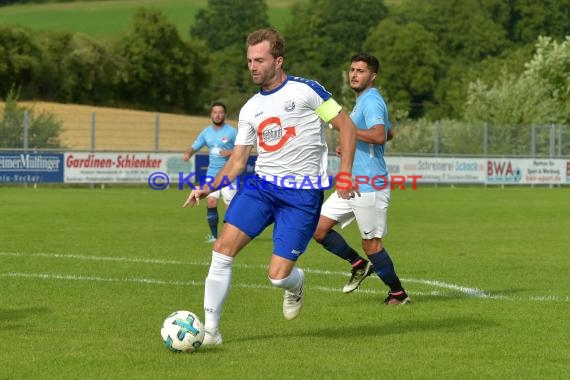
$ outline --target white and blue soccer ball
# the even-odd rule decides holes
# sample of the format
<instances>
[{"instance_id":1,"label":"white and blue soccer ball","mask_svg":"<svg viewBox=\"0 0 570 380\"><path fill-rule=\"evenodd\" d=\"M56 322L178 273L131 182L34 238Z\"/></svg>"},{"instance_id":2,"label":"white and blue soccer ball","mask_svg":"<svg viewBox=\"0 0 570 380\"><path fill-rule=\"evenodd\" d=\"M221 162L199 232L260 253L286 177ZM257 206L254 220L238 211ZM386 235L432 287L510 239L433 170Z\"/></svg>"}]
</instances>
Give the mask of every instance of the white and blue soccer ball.
<instances>
[{"instance_id":1,"label":"white and blue soccer ball","mask_svg":"<svg viewBox=\"0 0 570 380\"><path fill-rule=\"evenodd\" d=\"M161 330L161 336L167 348L174 352L194 352L200 348L204 339L205 331L202 323L196 315L189 311L182 310L171 313L164 321Z\"/></svg>"}]
</instances>

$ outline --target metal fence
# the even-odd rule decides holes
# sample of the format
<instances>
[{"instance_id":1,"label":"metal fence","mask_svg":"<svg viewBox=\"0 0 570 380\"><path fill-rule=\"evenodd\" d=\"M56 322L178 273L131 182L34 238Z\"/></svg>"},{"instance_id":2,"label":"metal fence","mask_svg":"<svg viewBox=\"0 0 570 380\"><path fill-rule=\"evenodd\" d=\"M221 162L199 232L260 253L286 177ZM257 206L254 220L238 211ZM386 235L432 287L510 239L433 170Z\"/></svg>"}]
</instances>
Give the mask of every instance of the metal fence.
<instances>
[{"instance_id":1,"label":"metal fence","mask_svg":"<svg viewBox=\"0 0 570 380\"><path fill-rule=\"evenodd\" d=\"M423 121L394 124L395 138L389 142L386 150L388 155L468 156L570 157L570 125L532 125L528 126L512 125L471 124L450 120L433 122ZM210 118L183 115L161 114L149 112L116 110L106 112L64 112L56 114L56 118L60 121L63 129L60 135L61 148L66 150L97 151L134 151L179 152L185 150L194 140L203 128L210 124ZM6 119L21 120L20 130L21 142L18 146L6 146L0 147L5 150L14 149L35 150L40 147L30 146L30 127L33 120L33 114L26 110L17 118L0 118L0 133L6 130ZM327 128L327 140L332 153L338 143L338 132ZM229 120L230 124L236 126L238 122Z\"/></svg>"}]
</instances>

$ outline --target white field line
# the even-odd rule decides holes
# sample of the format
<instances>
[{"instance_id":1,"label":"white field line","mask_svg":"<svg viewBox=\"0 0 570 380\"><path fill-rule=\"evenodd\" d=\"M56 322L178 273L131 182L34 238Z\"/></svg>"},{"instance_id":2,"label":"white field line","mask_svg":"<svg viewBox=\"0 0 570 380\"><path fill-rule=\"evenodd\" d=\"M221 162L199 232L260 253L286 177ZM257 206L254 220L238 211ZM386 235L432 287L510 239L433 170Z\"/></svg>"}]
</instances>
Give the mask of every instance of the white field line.
<instances>
[{"instance_id":1,"label":"white field line","mask_svg":"<svg viewBox=\"0 0 570 380\"><path fill-rule=\"evenodd\" d=\"M0 277L21 278L27 278L53 280L86 281L93 282L128 283L135 283L155 285L180 286L203 286L203 282L197 281L174 281L146 278L110 278L95 276L70 275L64 274L42 273L10 272L6 273L0 273ZM278 288L270 285L253 284L235 283L231 286L236 288L257 289L269 289L274 290ZM334 288L318 286L310 287L310 289L326 292L339 292L339 288ZM440 296L445 295L440 292L435 291L433 292L414 292L413 295L423 295ZM386 295L386 291L372 290L359 290L359 293L376 294Z\"/></svg>"},{"instance_id":2,"label":"white field line","mask_svg":"<svg viewBox=\"0 0 570 380\"><path fill-rule=\"evenodd\" d=\"M196 262L173 260L107 256L80 255L74 254L39 253L0 252L0 256L25 257L36 257L40 258L119 262L167 265L209 266L209 262ZM566 302L570 302L570 296L564 296L550 295L546 296L540 295L530 296L526 298L504 296L499 294L492 295L480 289L467 287L455 284L451 284L436 280L428 280L409 278L402 278L402 282L421 284L463 294L470 297L491 299ZM95 281L100 282L121 282L142 283L158 285L202 286L204 282L192 281L169 281L157 279L139 278L109 278L93 276L85 276L39 273L7 272L9 273L0 273L0 277L20 277L62 280ZM347 276L347 272L302 268L305 272L319 275L342 276ZM250 284L231 284L235 287L245 288L274 289L274 286ZM446 296L451 293L442 291L422 292L414 291L410 294L417 295ZM234 268L257 269L267 269L266 265L256 265L235 263ZM365 289L359 289L358 293L385 294L385 291ZM313 289L329 292L338 292L338 289L318 286L314 286Z\"/></svg>"}]
</instances>

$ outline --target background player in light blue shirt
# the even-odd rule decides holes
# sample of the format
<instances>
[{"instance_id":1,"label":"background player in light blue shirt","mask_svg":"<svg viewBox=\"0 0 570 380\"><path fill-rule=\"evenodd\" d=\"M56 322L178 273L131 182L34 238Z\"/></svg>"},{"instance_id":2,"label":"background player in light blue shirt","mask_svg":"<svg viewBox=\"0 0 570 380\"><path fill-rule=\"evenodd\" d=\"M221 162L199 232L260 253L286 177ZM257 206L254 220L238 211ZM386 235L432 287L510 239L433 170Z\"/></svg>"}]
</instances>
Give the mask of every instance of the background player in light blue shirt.
<instances>
[{"instance_id":1,"label":"background player in light blue shirt","mask_svg":"<svg viewBox=\"0 0 570 380\"><path fill-rule=\"evenodd\" d=\"M225 118L227 112L225 104L220 102L214 102L211 108L211 115L212 124L205 128L199 135L190 148L186 150L183 156L183 161L188 161L194 154L205 146L209 148L209 163L206 175L212 180L228 160L234 147L237 130L225 122ZM218 223L219 219L217 207L218 200L221 196L227 206L235 194L237 189L233 186L229 186L210 193L207 199L207 218L211 233L206 238L206 242L212 243L217 239L218 233Z\"/></svg>"},{"instance_id":2,"label":"background player in light blue shirt","mask_svg":"<svg viewBox=\"0 0 570 380\"><path fill-rule=\"evenodd\" d=\"M389 305L404 304L410 301L395 271L392 260L383 246L382 238L387 234L387 212L390 199L390 185L384 157L384 143L392 137L386 104L383 98L374 86L379 67L378 59L367 53L360 53L352 57L349 77L350 85L357 95L356 104L350 116L357 127L357 141L353 169L353 174L360 196L352 199L343 199L333 194L323 204L318 225L313 237L327 250L350 263L353 267L350 281L344 286L343 291L349 293L357 289L361 282L374 271L390 289L388 296L383 302ZM338 223L343 228L351 223L355 218L361 234L363 248L369 260L362 258L354 249L350 247L342 236L332 228Z\"/></svg>"}]
</instances>

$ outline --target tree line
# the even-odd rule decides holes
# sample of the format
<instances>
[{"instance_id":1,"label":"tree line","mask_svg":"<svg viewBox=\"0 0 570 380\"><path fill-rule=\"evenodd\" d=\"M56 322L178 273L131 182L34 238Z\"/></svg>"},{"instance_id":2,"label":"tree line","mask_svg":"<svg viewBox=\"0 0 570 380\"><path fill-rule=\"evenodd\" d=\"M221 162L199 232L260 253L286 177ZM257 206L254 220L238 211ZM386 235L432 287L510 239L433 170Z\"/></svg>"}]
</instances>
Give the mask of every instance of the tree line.
<instances>
[{"instance_id":1,"label":"tree line","mask_svg":"<svg viewBox=\"0 0 570 380\"><path fill-rule=\"evenodd\" d=\"M322 83L347 105L353 101L351 92L344 84L350 56L358 51L366 50L376 55L382 64L378 84L388 101L393 117L400 119L492 119L503 120L512 107L526 106L522 99L512 99L514 93L524 97L532 95L548 116L553 110L557 120L568 123L569 78L568 37L570 33L570 0L403 0L386 4L381 0L304 0L293 5L291 22L281 31L287 41L286 72L312 78ZM20 26L0 26L0 96L4 97L15 83L22 99L40 99L60 102L130 107L161 111L194 113L204 111L213 100L224 100L234 114L256 89L252 86L244 56L245 38L254 29L270 26L266 2L262 0L209 0L207 6L196 14L187 35L181 35L159 9L142 8L137 11L127 32L112 41L100 41L81 34L62 32L35 32ZM554 54L549 61L559 71L554 73L547 66L529 69L529 65L543 65L537 55ZM489 108L500 106L497 102L510 102L506 109L489 113ZM511 122L526 122L528 117L521 116Z\"/></svg>"}]
</instances>

